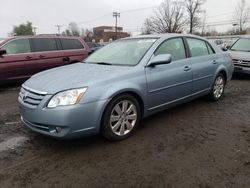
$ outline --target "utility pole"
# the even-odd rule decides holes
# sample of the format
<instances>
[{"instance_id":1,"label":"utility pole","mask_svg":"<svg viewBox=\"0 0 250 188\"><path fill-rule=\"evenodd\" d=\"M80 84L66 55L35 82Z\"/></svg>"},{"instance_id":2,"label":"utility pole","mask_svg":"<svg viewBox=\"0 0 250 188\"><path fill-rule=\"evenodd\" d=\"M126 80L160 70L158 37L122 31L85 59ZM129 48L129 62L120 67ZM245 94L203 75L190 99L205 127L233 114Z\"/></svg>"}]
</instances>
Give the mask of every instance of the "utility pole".
<instances>
[{"instance_id":1,"label":"utility pole","mask_svg":"<svg viewBox=\"0 0 250 188\"><path fill-rule=\"evenodd\" d=\"M56 28L57 26L58 34L60 35L61 34L60 29L62 26L63 25L55 25Z\"/></svg>"},{"instance_id":2,"label":"utility pole","mask_svg":"<svg viewBox=\"0 0 250 188\"><path fill-rule=\"evenodd\" d=\"M120 13L116 12L113 12L113 17L115 17L115 26L116 38L115 39L119 38L118 37L118 36L117 29L118 31L117 24L117 20L119 16L120 18Z\"/></svg>"},{"instance_id":3,"label":"utility pole","mask_svg":"<svg viewBox=\"0 0 250 188\"><path fill-rule=\"evenodd\" d=\"M33 27L33 34L36 35L36 31L37 27Z\"/></svg>"}]
</instances>

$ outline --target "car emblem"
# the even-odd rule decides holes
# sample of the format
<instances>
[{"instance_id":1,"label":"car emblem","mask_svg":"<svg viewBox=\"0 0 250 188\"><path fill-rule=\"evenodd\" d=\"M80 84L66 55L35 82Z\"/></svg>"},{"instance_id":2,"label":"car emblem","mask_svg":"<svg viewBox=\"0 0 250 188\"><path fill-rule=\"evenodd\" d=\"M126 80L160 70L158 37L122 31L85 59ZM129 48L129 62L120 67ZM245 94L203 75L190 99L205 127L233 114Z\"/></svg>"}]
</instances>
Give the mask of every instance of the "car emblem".
<instances>
[{"instance_id":1,"label":"car emblem","mask_svg":"<svg viewBox=\"0 0 250 188\"><path fill-rule=\"evenodd\" d=\"M22 100L23 98L23 102L24 101L27 99L28 95L27 91L26 93L25 91L23 94Z\"/></svg>"},{"instance_id":2,"label":"car emblem","mask_svg":"<svg viewBox=\"0 0 250 188\"><path fill-rule=\"evenodd\" d=\"M244 62L241 60L239 60L238 63L241 64Z\"/></svg>"}]
</instances>

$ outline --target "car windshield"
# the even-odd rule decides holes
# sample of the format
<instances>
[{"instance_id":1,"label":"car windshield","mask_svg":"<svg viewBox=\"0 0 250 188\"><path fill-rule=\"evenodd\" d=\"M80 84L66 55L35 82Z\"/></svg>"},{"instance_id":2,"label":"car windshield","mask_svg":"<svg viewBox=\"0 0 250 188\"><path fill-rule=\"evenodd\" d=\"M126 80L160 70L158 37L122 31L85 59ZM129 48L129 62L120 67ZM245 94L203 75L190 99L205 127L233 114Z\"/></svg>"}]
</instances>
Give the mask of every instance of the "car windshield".
<instances>
[{"instance_id":1,"label":"car windshield","mask_svg":"<svg viewBox=\"0 0 250 188\"><path fill-rule=\"evenodd\" d=\"M87 63L93 63L111 65L126 65L133 66L139 63L139 62L148 50L157 39L155 38L142 38L138 39L127 39L114 42L102 48L87 58L84 62Z\"/></svg>"},{"instance_id":2,"label":"car windshield","mask_svg":"<svg viewBox=\"0 0 250 188\"><path fill-rule=\"evenodd\" d=\"M236 51L243 51L250 52L250 38L248 39L249 38L245 38L243 39L239 39L231 48L231 50Z\"/></svg>"}]
</instances>

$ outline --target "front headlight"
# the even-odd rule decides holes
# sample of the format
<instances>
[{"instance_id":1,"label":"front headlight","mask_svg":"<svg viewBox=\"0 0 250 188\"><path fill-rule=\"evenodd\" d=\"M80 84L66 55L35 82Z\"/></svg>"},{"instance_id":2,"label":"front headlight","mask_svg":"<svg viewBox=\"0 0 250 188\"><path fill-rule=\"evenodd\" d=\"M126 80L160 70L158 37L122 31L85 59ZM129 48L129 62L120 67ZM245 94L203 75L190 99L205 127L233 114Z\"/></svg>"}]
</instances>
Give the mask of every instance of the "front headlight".
<instances>
[{"instance_id":1,"label":"front headlight","mask_svg":"<svg viewBox=\"0 0 250 188\"><path fill-rule=\"evenodd\" d=\"M73 89L61 92L58 93L51 98L47 106L49 108L54 108L60 106L73 105L79 103L79 102L81 98L85 93L87 89L88 88L82 88L78 89Z\"/></svg>"}]
</instances>

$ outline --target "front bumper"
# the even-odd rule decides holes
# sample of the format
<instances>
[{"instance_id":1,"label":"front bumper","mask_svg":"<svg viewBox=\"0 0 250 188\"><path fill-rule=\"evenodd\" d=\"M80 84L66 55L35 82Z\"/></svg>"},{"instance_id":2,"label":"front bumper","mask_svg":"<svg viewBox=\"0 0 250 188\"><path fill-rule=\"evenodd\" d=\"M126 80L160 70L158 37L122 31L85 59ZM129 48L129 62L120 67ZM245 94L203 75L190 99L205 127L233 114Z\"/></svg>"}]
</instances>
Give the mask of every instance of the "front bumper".
<instances>
[{"instance_id":1,"label":"front bumper","mask_svg":"<svg viewBox=\"0 0 250 188\"><path fill-rule=\"evenodd\" d=\"M44 103L40 104L36 109L27 107L23 102L21 98L18 98L21 117L21 119L25 125L34 131L45 135L57 138L66 139L88 136L98 134L100 129L101 117L107 102L106 100L90 103L73 105L71 106L61 106L56 108L50 109L44 107Z\"/></svg>"},{"instance_id":2,"label":"front bumper","mask_svg":"<svg viewBox=\"0 0 250 188\"><path fill-rule=\"evenodd\" d=\"M250 74L250 67L248 66L242 66L234 65L235 69L234 67L234 72L237 73Z\"/></svg>"}]
</instances>

